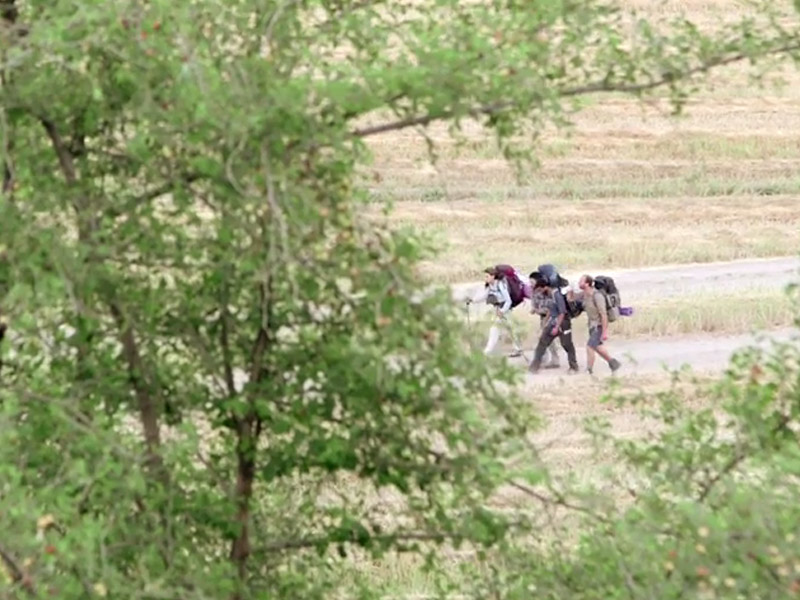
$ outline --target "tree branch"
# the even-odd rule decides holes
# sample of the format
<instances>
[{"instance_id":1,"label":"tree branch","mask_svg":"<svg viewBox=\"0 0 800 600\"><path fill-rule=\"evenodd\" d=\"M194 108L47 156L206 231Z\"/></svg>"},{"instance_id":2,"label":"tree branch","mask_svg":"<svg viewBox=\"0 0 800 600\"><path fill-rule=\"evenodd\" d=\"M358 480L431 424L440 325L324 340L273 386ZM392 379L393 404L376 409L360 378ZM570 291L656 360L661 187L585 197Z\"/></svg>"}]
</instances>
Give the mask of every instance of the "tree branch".
<instances>
[{"instance_id":1,"label":"tree branch","mask_svg":"<svg viewBox=\"0 0 800 600\"><path fill-rule=\"evenodd\" d=\"M719 471L718 471L701 486L697 501L702 502L707 499L714 487L724 478L736 469L739 465L753 455L739 448L728 460ZM773 436L785 431L790 420L787 415L781 415L779 421L770 431L769 435Z\"/></svg>"},{"instance_id":2,"label":"tree branch","mask_svg":"<svg viewBox=\"0 0 800 600\"><path fill-rule=\"evenodd\" d=\"M235 491L237 510L235 518L239 531L231 546L230 558L236 566L240 584L245 581L247 570L247 561L251 554L250 535L250 505L255 477L256 463L256 449L261 430L262 423L255 406L254 390L250 390L249 404L246 414L242 417L234 415L237 439L236 451L237 461L237 475ZM264 371L263 366L264 355L268 347L269 339L268 331L271 324L271 281L268 274L266 281L261 284L261 303L262 321L250 356L250 384L255 385L260 382ZM238 590L233 594L233 600L241 600L242 596Z\"/></svg>"},{"instance_id":3,"label":"tree branch","mask_svg":"<svg viewBox=\"0 0 800 600\"><path fill-rule=\"evenodd\" d=\"M0 17L7 32L16 34L19 39L25 36L29 33L29 26L18 22L19 11L15 0L0 0Z\"/></svg>"},{"instance_id":4,"label":"tree branch","mask_svg":"<svg viewBox=\"0 0 800 600\"><path fill-rule=\"evenodd\" d=\"M146 191L140 195L130 199L120 207L109 207L104 214L111 219L118 217L136 208L141 205L148 203L158 198L171 192L175 189L177 181L187 185L189 185L201 179L200 175L191 173L181 175L175 180L168 181L161 185Z\"/></svg>"},{"instance_id":5,"label":"tree branch","mask_svg":"<svg viewBox=\"0 0 800 600\"><path fill-rule=\"evenodd\" d=\"M281 540L264 545L252 553L258 555L297 550L315 548L321 545L329 545L343 543L360 543L355 540L342 540L322 536L321 537ZM446 540L464 539L461 534L440 532L408 532L402 533L369 536L368 541L381 543L392 542L411 542L415 541L426 542L442 542Z\"/></svg>"},{"instance_id":6,"label":"tree branch","mask_svg":"<svg viewBox=\"0 0 800 600\"><path fill-rule=\"evenodd\" d=\"M4 145L2 193L13 199L13 193L15 182L13 161L11 156L14 150L14 132L11 125L8 121L4 108L2 114L3 127L4 131L3 140ZM2 72L0 75L0 81L4 89L8 84L6 73Z\"/></svg>"},{"instance_id":7,"label":"tree branch","mask_svg":"<svg viewBox=\"0 0 800 600\"><path fill-rule=\"evenodd\" d=\"M10 553L1 546L0 547L0 559L5 566L14 584L18 584L31 596L35 596L35 589L33 583L28 575L24 573Z\"/></svg>"},{"instance_id":8,"label":"tree branch","mask_svg":"<svg viewBox=\"0 0 800 600\"><path fill-rule=\"evenodd\" d=\"M17 22L18 14L18 9L16 5L16 0L0 0L0 18L8 24L12 25Z\"/></svg>"},{"instance_id":9,"label":"tree branch","mask_svg":"<svg viewBox=\"0 0 800 600\"><path fill-rule=\"evenodd\" d=\"M45 117L40 117L40 121L47 133L58 159L63 174L68 184L72 185L77 182L77 174L71 153L61 137L54 123L49 119Z\"/></svg>"},{"instance_id":10,"label":"tree branch","mask_svg":"<svg viewBox=\"0 0 800 600\"><path fill-rule=\"evenodd\" d=\"M737 53L732 55L716 57L688 70L677 73L665 73L660 77L649 82L636 84L614 84L605 80L585 85L561 90L558 94L562 99L596 93L615 93L638 94L684 80L698 74L705 73L715 68L732 64L747 59L748 55L744 53ZM426 126L433 122L452 118L456 116L456 111L449 110L409 117L376 125L356 129L351 132L352 136L362 138L417 126ZM513 107L514 103L510 101L499 101L474 107L466 112L473 117L494 115ZM800 42L780 46L762 54L761 56L775 55L800 50Z\"/></svg>"},{"instance_id":11,"label":"tree branch","mask_svg":"<svg viewBox=\"0 0 800 600\"><path fill-rule=\"evenodd\" d=\"M130 381L136 396L147 452L148 464L157 469L164 476L162 459L160 453L161 440L160 435L159 412L148 385L144 376L144 367L132 327L123 314L119 305L115 302L109 303L109 309L117 325L123 350L123 355L127 364Z\"/></svg>"},{"instance_id":12,"label":"tree branch","mask_svg":"<svg viewBox=\"0 0 800 600\"><path fill-rule=\"evenodd\" d=\"M728 56L718 56L685 71L676 73L672 72L664 73L661 77L649 82L637 84L612 84L604 81L563 90L559 95L563 97L571 97L595 93L607 93L611 92L637 94L687 79L696 75L706 73L712 69L736 63L749 58L747 54L739 52ZM800 43L782 45L764 53L760 56L767 56L795 51L800 49Z\"/></svg>"},{"instance_id":13,"label":"tree branch","mask_svg":"<svg viewBox=\"0 0 800 600\"><path fill-rule=\"evenodd\" d=\"M229 297L227 280L223 276L221 305L220 310L220 339L223 361L224 378L229 397L233 397L237 394L233 373L233 358L231 353L230 340L230 336L231 320L228 308Z\"/></svg>"},{"instance_id":14,"label":"tree branch","mask_svg":"<svg viewBox=\"0 0 800 600\"><path fill-rule=\"evenodd\" d=\"M527 485L510 480L509 484L516 489L537 500L543 504L550 506L560 506L566 509L585 514L600 522L605 523L609 522L608 519L596 513L584 506L573 504L568 501L560 494L553 498L548 497L536 491Z\"/></svg>"},{"instance_id":15,"label":"tree branch","mask_svg":"<svg viewBox=\"0 0 800 600\"><path fill-rule=\"evenodd\" d=\"M3 181L2 190L4 194L9 194L13 191L14 183L13 163L11 159L11 154L14 147L14 139L12 134L10 125L7 120L5 109L3 109L2 116L4 127L4 148ZM5 27L9 28L13 28L16 24L18 16L18 10L15 0L0 0L0 16ZM5 89L8 85L8 77L5 67L0 74L0 81ZM5 53L3 62L5 63Z\"/></svg>"},{"instance_id":16,"label":"tree branch","mask_svg":"<svg viewBox=\"0 0 800 600\"><path fill-rule=\"evenodd\" d=\"M361 138L416 126L425 126L436 121L449 119L455 116L455 112L451 111L441 111L443 112L404 118L400 120L354 130L351 135ZM468 111L468 114L473 117L484 115L491 116L511 107L513 104L510 102L498 102L477 107Z\"/></svg>"}]
</instances>

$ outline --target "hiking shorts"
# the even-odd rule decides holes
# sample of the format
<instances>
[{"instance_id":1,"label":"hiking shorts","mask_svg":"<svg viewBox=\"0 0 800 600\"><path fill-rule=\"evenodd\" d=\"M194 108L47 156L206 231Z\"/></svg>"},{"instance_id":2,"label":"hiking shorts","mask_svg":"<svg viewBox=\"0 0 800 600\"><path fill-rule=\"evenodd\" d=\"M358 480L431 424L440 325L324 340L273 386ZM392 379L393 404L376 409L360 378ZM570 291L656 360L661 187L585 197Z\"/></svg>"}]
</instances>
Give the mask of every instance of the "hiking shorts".
<instances>
[{"instance_id":1,"label":"hiking shorts","mask_svg":"<svg viewBox=\"0 0 800 600\"><path fill-rule=\"evenodd\" d=\"M602 327L599 325L590 327L589 332L589 338L587 344L588 347L595 349L603 344L602 337Z\"/></svg>"}]
</instances>

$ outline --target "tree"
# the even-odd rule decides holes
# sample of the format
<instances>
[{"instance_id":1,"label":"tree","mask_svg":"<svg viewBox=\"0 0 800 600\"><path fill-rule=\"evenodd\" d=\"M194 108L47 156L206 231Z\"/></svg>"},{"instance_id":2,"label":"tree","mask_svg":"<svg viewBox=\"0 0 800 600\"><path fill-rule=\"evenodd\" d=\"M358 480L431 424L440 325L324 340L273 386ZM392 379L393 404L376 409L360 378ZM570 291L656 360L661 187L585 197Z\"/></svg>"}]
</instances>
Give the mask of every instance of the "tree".
<instances>
[{"instance_id":1,"label":"tree","mask_svg":"<svg viewBox=\"0 0 800 600\"><path fill-rule=\"evenodd\" d=\"M453 0L417 3L237 0L71 2L66 0L2 1L2 139L4 170L0 239L4 245L1 304L10 324L4 347L0 432L3 532L0 557L15 593L66 598L211 598L322 597L349 586L353 552L425 551L434 567L437 544L493 545L520 522L487 508L486 499L510 475L506 459L520 452L532 417L509 389L514 373L464 352L459 322L441 290L430 292L414 267L431 250L423 238L364 221L360 211L367 199L355 169L368 159L368 137L443 120L457 128L466 119L478 119L495 134L510 159L519 156L517 130L563 122L573 99L598 92L642 93L668 86L677 107L704 71L730 62L796 54L799 40L766 2L760 16L705 35L685 21L661 31L641 21L631 26L613 6L591 2L503 1L467 4Z\"/></svg>"}]
</instances>

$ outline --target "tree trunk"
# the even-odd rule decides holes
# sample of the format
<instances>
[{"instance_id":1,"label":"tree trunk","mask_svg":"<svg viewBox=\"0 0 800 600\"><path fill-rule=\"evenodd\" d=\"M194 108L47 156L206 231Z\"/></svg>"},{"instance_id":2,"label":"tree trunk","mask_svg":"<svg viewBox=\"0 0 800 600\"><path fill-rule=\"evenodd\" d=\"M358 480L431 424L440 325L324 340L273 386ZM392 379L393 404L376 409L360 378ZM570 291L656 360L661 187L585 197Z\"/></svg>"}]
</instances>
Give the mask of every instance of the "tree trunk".
<instances>
[{"instance_id":1,"label":"tree trunk","mask_svg":"<svg viewBox=\"0 0 800 600\"><path fill-rule=\"evenodd\" d=\"M232 545L231 554L231 559L236 566L240 582L244 582L246 571L246 564L251 550L249 532L250 509L255 473L255 438L252 419L248 419L240 422L237 427L238 442L237 447L236 514L236 522L239 528L238 534ZM241 596L237 593L235 597L238 600Z\"/></svg>"}]
</instances>

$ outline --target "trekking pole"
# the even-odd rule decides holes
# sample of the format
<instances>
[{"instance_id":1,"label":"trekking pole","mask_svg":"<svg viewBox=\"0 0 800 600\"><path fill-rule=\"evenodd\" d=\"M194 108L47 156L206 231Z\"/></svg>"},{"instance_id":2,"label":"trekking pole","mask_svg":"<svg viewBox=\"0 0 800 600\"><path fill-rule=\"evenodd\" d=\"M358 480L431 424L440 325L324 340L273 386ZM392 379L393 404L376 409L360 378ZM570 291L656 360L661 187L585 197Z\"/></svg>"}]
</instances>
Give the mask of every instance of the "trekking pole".
<instances>
[{"instance_id":1,"label":"trekking pole","mask_svg":"<svg viewBox=\"0 0 800 600\"><path fill-rule=\"evenodd\" d=\"M467 321L467 325L468 345L471 351L474 350L473 329L471 319L470 302L465 300L465 309Z\"/></svg>"},{"instance_id":2,"label":"trekking pole","mask_svg":"<svg viewBox=\"0 0 800 600\"><path fill-rule=\"evenodd\" d=\"M523 348L523 346L520 341L516 336L512 328L509 323L509 329L510 335L514 344L520 348L520 353L525 362L530 363L529 359Z\"/></svg>"}]
</instances>

